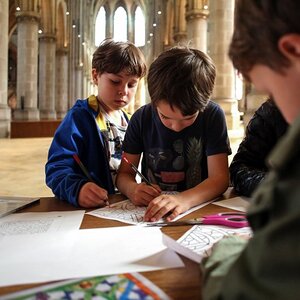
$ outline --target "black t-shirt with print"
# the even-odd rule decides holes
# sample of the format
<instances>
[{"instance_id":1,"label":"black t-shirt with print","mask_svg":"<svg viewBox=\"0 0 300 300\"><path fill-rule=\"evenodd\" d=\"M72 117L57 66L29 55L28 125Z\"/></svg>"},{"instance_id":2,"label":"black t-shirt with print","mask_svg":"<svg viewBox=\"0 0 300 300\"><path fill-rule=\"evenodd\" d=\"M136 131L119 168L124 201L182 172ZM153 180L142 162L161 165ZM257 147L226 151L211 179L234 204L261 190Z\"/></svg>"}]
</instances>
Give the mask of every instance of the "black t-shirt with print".
<instances>
[{"instance_id":1,"label":"black t-shirt with print","mask_svg":"<svg viewBox=\"0 0 300 300\"><path fill-rule=\"evenodd\" d=\"M153 183L159 184L162 190L176 191L180 191L188 189L198 184L208 177L207 164L207 156L223 153L231 154L228 137L224 113L218 104L210 101L207 106L204 112L200 113L193 124L179 132L176 132L164 126L159 117L156 109L150 104L145 105L139 109L133 114L126 132L123 147L124 152L132 154L142 154L142 173Z\"/></svg>"}]
</instances>

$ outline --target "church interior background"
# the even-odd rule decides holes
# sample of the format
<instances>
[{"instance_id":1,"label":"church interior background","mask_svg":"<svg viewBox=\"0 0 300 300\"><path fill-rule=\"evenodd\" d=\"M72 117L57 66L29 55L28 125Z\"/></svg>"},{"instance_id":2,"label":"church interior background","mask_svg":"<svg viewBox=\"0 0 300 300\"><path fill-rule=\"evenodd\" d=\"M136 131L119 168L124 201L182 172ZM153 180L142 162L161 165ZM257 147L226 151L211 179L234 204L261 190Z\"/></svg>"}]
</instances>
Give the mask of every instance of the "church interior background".
<instances>
[{"instance_id":1,"label":"church interior background","mask_svg":"<svg viewBox=\"0 0 300 300\"><path fill-rule=\"evenodd\" d=\"M91 57L100 41L107 37L132 41L144 52L148 66L164 50L179 44L188 45L206 52L213 60L218 70L212 100L220 104L225 113L231 144L238 145L244 135L244 128L252 114L267 97L258 94L252 86L243 82L234 69L228 57L227 52L233 29L234 0L8 0L0 0L0 117L0 194L6 195L41 196L51 196L51 193L44 183L44 166L50 141L56 128L69 109L77 99L82 99L95 92L91 77ZM142 80L134 101L129 105L128 110L133 112L142 105L149 102L146 80Z\"/></svg>"}]
</instances>

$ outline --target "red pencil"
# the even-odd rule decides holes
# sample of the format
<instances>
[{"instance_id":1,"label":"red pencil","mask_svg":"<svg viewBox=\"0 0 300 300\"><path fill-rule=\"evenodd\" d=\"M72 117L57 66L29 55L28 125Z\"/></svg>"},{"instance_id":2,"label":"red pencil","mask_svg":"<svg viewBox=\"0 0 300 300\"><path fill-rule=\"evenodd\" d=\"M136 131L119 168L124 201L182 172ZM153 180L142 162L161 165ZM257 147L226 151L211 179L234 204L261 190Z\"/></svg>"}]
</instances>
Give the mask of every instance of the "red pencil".
<instances>
[{"instance_id":1,"label":"red pencil","mask_svg":"<svg viewBox=\"0 0 300 300\"><path fill-rule=\"evenodd\" d=\"M84 165L81 161L78 155L77 154L73 154L73 157L74 159L77 163L85 175L89 180L90 181L96 184L97 184L93 179ZM110 204L108 200L105 200L105 203L108 207Z\"/></svg>"},{"instance_id":2,"label":"red pencil","mask_svg":"<svg viewBox=\"0 0 300 300\"><path fill-rule=\"evenodd\" d=\"M135 172L144 180L146 184L152 187L160 193L162 193L154 186L153 186L151 182L138 170L136 166L129 161L124 155L123 158L124 159L126 163L128 163Z\"/></svg>"}]
</instances>

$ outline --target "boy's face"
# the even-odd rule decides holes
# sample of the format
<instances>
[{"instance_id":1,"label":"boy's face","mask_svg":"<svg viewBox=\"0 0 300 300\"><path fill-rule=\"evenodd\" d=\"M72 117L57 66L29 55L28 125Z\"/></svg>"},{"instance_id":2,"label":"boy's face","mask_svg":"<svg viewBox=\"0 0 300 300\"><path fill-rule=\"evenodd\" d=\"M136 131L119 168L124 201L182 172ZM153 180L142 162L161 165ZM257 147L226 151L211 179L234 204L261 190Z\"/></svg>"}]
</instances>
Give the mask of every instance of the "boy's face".
<instances>
[{"instance_id":1,"label":"boy's face","mask_svg":"<svg viewBox=\"0 0 300 300\"><path fill-rule=\"evenodd\" d=\"M283 67L282 72L276 71L265 65L255 64L248 74L251 80L258 90L268 94L273 98L288 123L292 123L300 114L300 94L299 96L300 89L300 34L294 33L283 35L278 41L277 47L279 51L289 62L288 66Z\"/></svg>"},{"instance_id":2,"label":"boy's face","mask_svg":"<svg viewBox=\"0 0 300 300\"><path fill-rule=\"evenodd\" d=\"M108 113L122 108L129 104L130 101L134 98L137 88L139 82L139 78L137 76L129 75L124 71L117 74L104 72L103 74L98 74L96 70L93 68L92 73L94 83L98 86L98 97L102 104L104 104L105 108Z\"/></svg>"},{"instance_id":3,"label":"boy's face","mask_svg":"<svg viewBox=\"0 0 300 300\"><path fill-rule=\"evenodd\" d=\"M197 117L199 112L196 113L192 115L187 116L183 116L181 112L178 108L175 107L171 108L169 104L163 100L158 102L157 106L156 106L159 117L164 126L176 132L179 132L187 127L191 126L193 124Z\"/></svg>"},{"instance_id":4,"label":"boy's face","mask_svg":"<svg viewBox=\"0 0 300 300\"><path fill-rule=\"evenodd\" d=\"M292 65L286 69L284 74L279 73L264 65L255 65L248 74L252 82L258 90L267 94L274 98L274 100L288 123L292 123L297 117L300 113L300 71L299 66Z\"/></svg>"}]
</instances>

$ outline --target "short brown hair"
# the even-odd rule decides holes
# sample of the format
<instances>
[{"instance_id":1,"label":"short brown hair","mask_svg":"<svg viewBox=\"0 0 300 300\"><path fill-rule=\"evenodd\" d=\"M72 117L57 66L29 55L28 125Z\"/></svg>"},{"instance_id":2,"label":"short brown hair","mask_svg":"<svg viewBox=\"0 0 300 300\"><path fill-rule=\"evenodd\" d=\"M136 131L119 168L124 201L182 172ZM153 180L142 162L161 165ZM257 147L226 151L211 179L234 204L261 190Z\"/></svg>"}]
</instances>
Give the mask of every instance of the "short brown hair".
<instances>
[{"instance_id":1,"label":"short brown hair","mask_svg":"<svg viewBox=\"0 0 300 300\"><path fill-rule=\"evenodd\" d=\"M149 94L153 105L157 105L160 100L166 101L172 107L174 106L180 110L183 115L191 115L199 111L203 111L207 105L213 89L216 73L215 67L210 57L198 49L194 49L183 46L176 46L160 54L155 61L151 64L147 78Z\"/></svg>"},{"instance_id":2,"label":"short brown hair","mask_svg":"<svg viewBox=\"0 0 300 300\"><path fill-rule=\"evenodd\" d=\"M300 1L294 0L236 0L235 9L235 27L229 51L229 55L236 69L244 75L248 79L247 75L255 64L261 64L269 67L276 71L281 72L283 68L289 65L288 61L280 52L278 48L278 40L284 35L290 33L300 33L300 27L299 17L300 7Z\"/></svg>"},{"instance_id":3,"label":"short brown hair","mask_svg":"<svg viewBox=\"0 0 300 300\"><path fill-rule=\"evenodd\" d=\"M92 64L92 68L96 69L97 73L101 74L105 72L112 73L116 74L124 70L126 71L128 75L134 75L140 78L146 75L146 65L144 56L140 49L130 42L115 41L112 39L105 39L99 46L96 50L93 55Z\"/></svg>"}]
</instances>

